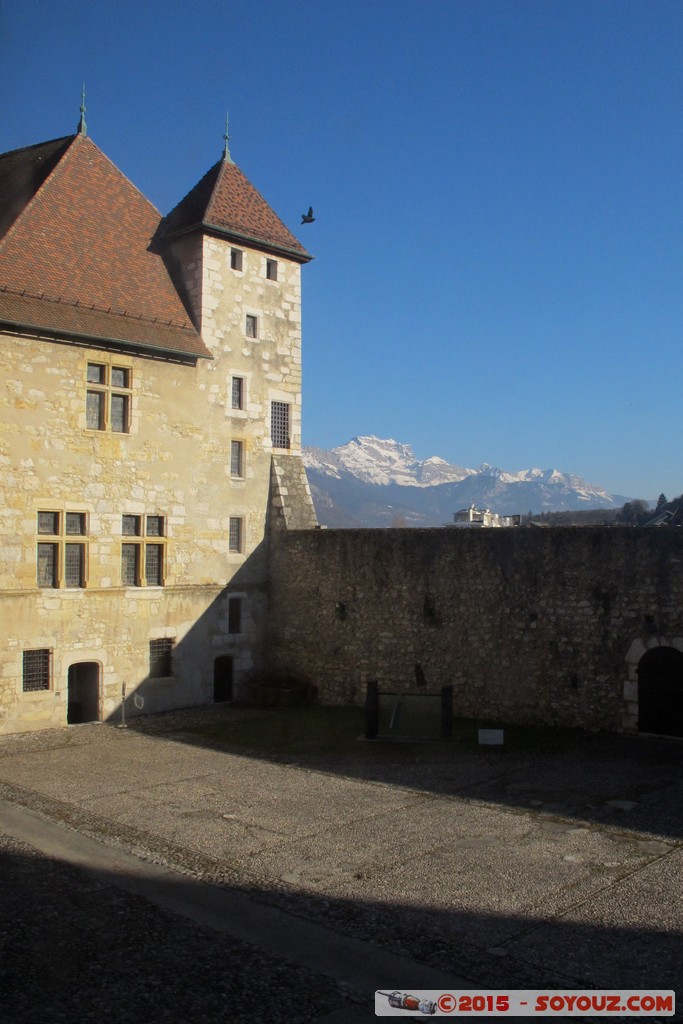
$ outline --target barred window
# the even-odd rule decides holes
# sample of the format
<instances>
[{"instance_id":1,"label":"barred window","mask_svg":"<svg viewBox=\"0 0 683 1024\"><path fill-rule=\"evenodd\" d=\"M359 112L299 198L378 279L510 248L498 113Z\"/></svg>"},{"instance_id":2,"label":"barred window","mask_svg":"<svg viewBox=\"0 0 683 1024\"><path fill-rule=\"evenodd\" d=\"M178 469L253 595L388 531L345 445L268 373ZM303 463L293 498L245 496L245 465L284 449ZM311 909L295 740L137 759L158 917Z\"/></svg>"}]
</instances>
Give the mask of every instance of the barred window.
<instances>
[{"instance_id":1,"label":"barred window","mask_svg":"<svg viewBox=\"0 0 683 1024\"><path fill-rule=\"evenodd\" d=\"M232 409L239 410L244 410L244 378L240 377L232 377L232 390L231 401Z\"/></svg>"},{"instance_id":2,"label":"barred window","mask_svg":"<svg viewBox=\"0 0 683 1024\"><path fill-rule=\"evenodd\" d=\"M229 522L229 552L241 553L243 549L243 519L240 517L230 517Z\"/></svg>"},{"instance_id":3,"label":"barred window","mask_svg":"<svg viewBox=\"0 0 683 1024\"><path fill-rule=\"evenodd\" d=\"M271 435L273 447L286 449L290 449L290 404L278 401L271 402Z\"/></svg>"},{"instance_id":4,"label":"barred window","mask_svg":"<svg viewBox=\"0 0 683 1024\"><path fill-rule=\"evenodd\" d=\"M231 443L231 451L230 472L232 477L243 477L244 447L243 442L233 440Z\"/></svg>"},{"instance_id":5,"label":"barred window","mask_svg":"<svg viewBox=\"0 0 683 1024\"><path fill-rule=\"evenodd\" d=\"M242 599L238 597L230 597L228 600L228 632L231 634L237 634L241 632L242 616Z\"/></svg>"},{"instance_id":6,"label":"barred window","mask_svg":"<svg viewBox=\"0 0 683 1024\"><path fill-rule=\"evenodd\" d=\"M245 333L248 338L255 339L258 337L258 318L254 315L247 314L246 317Z\"/></svg>"},{"instance_id":7,"label":"barred window","mask_svg":"<svg viewBox=\"0 0 683 1024\"><path fill-rule=\"evenodd\" d=\"M51 653L49 649L36 649L23 651L23 663L22 686L24 692L49 690L51 678Z\"/></svg>"},{"instance_id":8,"label":"barred window","mask_svg":"<svg viewBox=\"0 0 683 1024\"><path fill-rule=\"evenodd\" d=\"M174 641L172 639L162 638L164 639L151 640L149 646L149 676L153 678L160 678L172 676L172 653Z\"/></svg>"}]
</instances>

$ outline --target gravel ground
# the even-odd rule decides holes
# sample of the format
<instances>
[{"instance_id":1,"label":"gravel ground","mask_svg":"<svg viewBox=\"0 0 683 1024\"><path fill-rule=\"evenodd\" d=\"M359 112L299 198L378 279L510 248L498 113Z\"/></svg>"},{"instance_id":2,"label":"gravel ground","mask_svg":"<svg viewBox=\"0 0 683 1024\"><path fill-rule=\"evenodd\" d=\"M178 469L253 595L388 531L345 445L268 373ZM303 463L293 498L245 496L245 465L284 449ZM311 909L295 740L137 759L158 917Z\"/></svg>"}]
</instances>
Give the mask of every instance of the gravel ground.
<instances>
[{"instance_id":1,"label":"gravel ground","mask_svg":"<svg viewBox=\"0 0 683 1024\"><path fill-rule=\"evenodd\" d=\"M21 1024L60 1022L178 1022L200 1024L204 1021L316 1022L346 1002L353 1022L353 995L325 978L222 934L204 929L80 871L48 859L9 838L0 836L0 991L10 991L1 1004L8 1019ZM586 987L586 979L574 976L566 963L557 971L541 971L521 958L475 945L449 928L448 917L407 906L389 915L384 908L307 892L271 878L263 879L152 835L18 787L0 785L0 795L101 841L213 884L235 886L244 894L304 919L319 921L333 929L445 970L476 979L476 987L533 989ZM129 723L135 731L181 739L178 729L220 716L254 715L257 711L212 707L149 717ZM92 743L89 730L103 728L95 725L32 735L32 750ZM609 808L593 812L596 823L613 830L620 811ZM668 764L671 752L650 744L639 756ZM3 755L22 750L23 737L5 736L0 744ZM385 766L388 778L375 781L402 783L403 767ZM667 819L667 835L681 837L678 823ZM620 741L601 739L601 747L617 749ZM420 780L425 783L432 772L424 764ZM323 757L313 769L325 769ZM477 797L491 797L486 787Z\"/></svg>"},{"instance_id":2,"label":"gravel ground","mask_svg":"<svg viewBox=\"0 0 683 1024\"><path fill-rule=\"evenodd\" d=\"M16 1024L82 1024L160 1022L183 1024L266 1021L292 1024L318 1021L340 1004L346 995L331 981L223 934L196 926L183 917L162 911L147 901L101 881L89 873L44 857L25 844L0 834L0 992L3 1018Z\"/></svg>"}]
</instances>

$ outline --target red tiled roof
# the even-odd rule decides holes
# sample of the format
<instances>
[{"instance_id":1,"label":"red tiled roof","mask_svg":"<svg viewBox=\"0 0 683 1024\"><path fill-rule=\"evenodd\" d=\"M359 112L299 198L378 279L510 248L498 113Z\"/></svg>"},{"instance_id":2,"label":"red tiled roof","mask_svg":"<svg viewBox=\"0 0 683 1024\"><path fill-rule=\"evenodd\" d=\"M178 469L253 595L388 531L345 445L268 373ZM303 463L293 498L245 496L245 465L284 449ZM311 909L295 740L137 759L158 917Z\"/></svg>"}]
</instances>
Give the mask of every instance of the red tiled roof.
<instances>
[{"instance_id":1,"label":"red tiled roof","mask_svg":"<svg viewBox=\"0 0 683 1024\"><path fill-rule=\"evenodd\" d=\"M170 356L201 358L210 355L196 331L191 326L185 329L159 321L148 320L113 310L100 309L49 297L20 294L0 288L0 330L14 330L18 333L48 335L69 340L122 347L153 351Z\"/></svg>"},{"instance_id":2,"label":"red tiled roof","mask_svg":"<svg viewBox=\"0 0 683 1024\"><path fill-rule=\"evenodd\" d=\"M152 245L161 215L90 140L81 134L45 145L41 170L30 149L5 155L6 180L14 183L12 196L21 196L23 205L0 241L0 288L5 289L1 306L21 306L9 295L26 292L31 297L44 295L60 302L33 299L22 307L36 319L35 327L68 331L89 325L95 337L143 345L140 324L148 323L145 335L150 346L197 356L210 356L192 324L161 257ZM165 344L154 343L156 320L168 325L162 333ZM0 184L3 163L0 157Z\"/></svg>"},{"instance_id":3,"label":"red tiled roof","mask_svg":"<svg viewBox=\"0 0 683 1024\"><path fill-rule=\"evenodd\" d=\"M2 199L0 207L0 238L2 237L38 190L72 141L74 136L69 136L17 150L0 155L0 195Z\"/></svg>"},{"instance_id":4,"label":"red tiled roof","mask_svg":"<svg viewBox=\"0 0 683 1024\"><path fill-rule=\"evenodd\" d=\"M239 168L228 160L224 159L215 164L162 222L161 233L167 236L199 228L211 230L270 251L278 252L300 262L308 262L312 257L297 240Z\"/></svg>"}]
</instances>

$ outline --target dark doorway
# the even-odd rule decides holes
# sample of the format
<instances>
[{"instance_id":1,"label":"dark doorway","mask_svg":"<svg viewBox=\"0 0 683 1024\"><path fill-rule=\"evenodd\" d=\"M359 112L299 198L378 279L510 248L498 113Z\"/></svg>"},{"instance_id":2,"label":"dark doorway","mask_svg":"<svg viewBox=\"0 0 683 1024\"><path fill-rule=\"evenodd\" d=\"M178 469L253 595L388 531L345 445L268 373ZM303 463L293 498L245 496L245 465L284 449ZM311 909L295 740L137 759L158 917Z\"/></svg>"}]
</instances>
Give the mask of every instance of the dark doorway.
<instances>
[{"instance_id":1,"label":"dark doorway","mask_svg":"<svg viewBox=\"0 0 683 1024\"><path fill-rule=\"evenodd\" d=\"M638 726L640 731L673 736L683 736L683 653L671 647L661 646L650 650L641 659L638 666L638 689L639 719Z\"/></svg>"},{"instance_id":2,"label":"dark doorway","mask_svg":"<svg viewBox=\"0 0 683 1024\"><path fill-rule=\"evenodd\" d=\"M220 702L231 701L233 698L233 657L226 655L217 657L214 662L214 702Z\"/></svg>"},{"instance_id":3,"label":"dark doorway","mask_svg":"<svg viewBox=\"0 0 683 1024\"><path fill-rule=\"evenodd\" d=\"M99 693L100 667L98 663L92 662L84 662L71 665L68 670L67 724L78 724L99 720Z\"/></svg>"}]
</instances>

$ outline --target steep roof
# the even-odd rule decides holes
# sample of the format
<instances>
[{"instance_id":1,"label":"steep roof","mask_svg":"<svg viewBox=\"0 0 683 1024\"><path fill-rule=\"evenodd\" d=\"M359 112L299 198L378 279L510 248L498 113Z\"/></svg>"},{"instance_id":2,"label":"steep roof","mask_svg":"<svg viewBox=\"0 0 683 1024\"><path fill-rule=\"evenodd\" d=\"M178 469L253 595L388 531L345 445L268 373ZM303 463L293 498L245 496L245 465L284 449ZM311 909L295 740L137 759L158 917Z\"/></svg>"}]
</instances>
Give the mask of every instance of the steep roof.
<instances>
[{"instance_id":1,"label":"steep roof","mask_svg":"<svg viewBox=\"0 0 683 1024\"><path fill-rule=\"evenodd\" d=\"M2 154L0 154L0 194L2 201L0 208L0 238L4 235L11 225L43 183L74 138L69 136Z\"/></svg>"},{"instance_id":2,"label":"steep roof","mask_svg":"<svg viewBox=\"0 0 683 1024\"><path fill-rule=\"evenodd\" d=\"M0 239L0 321L60 334L131 345L189 357L211 356L192 324L161 256L152 244L161 219L158 211L85 135L77 135L0 156L0 222L5 227Z\"/></svg>"},{"instance_id":3,"label":"steep roof","mask_svg":"<svg viewBox=\"0 0 683 1024\"><path fill-rule=\"evenodd\" d=\"M299 262L308 262L312 257L289 230L239 168L228 158L223 158L214 165L162 222L160 234L170 236L199 229L217 233L237 241L280 254Z\"/></svg>"}]
</instances>

